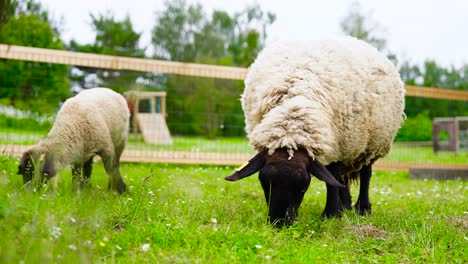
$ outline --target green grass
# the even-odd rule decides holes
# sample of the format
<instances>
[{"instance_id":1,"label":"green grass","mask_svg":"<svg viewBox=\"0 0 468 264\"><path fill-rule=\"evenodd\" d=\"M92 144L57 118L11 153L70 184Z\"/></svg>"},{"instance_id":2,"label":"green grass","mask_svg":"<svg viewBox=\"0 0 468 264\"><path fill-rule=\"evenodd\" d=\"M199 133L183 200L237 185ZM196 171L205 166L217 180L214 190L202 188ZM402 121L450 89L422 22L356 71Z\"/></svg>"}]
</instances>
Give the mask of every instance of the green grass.
<instances>
[{"instance_id":1,"label":"green grass","mask_svg":"<svg viewBox=\"0 0 468 264\"><path fill-rule=\"evenodd\" d=\"M323 220L319 218L325 203L325 185L317 180L313 180L301 206L297 223L290 227L281 229L271 228L267 222L267 209L259 182L256 175L234 183L222 180L224 176L232 172L232 167L153 164L123 164L121 170L130 191L120 196L107 190L107 178L100 163L95 165L90 184L82 193L73 193L69 169L63 172L45 188L35 191L22 189L21 176L17 175L17 159L0 157L0 259L0 263L93 263L97 262L126 263L369 263L377 262L398 263L466 263L468 256L468 185L466 181L435 181L409 180L407 173L375 172L371 184L372 216L360 217L349 211L340 219ZM353 186L353 198L357 198L357 186Z\"/></svg>"},{"instance_id":2,"label":"green grass","mask_svg":"<svg viewBox=\"0 0 468 264\"><path fill-rule=\"evenodd\" d=\"M447 163L468 164L468 150L462 150L456 155L452 152L445 152L433 153L432 147L420 146L416 147L412 147L396 144L395 144L389 153L384 159L385 160L407 162L413 162L436 163Z\"/></svg>"}]
</instances>

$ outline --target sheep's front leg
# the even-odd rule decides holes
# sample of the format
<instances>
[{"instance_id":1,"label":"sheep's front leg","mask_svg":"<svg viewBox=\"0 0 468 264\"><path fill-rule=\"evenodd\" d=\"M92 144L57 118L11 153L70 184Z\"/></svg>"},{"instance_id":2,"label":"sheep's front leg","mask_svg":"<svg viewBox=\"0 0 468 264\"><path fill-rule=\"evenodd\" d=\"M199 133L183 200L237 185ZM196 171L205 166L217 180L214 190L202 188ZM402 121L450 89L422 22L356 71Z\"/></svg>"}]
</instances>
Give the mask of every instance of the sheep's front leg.
<instances>
[{"instance_id":1,"label":"sheep's front leg","mask_svg":"<svg viewBox=\"0 0 468 264\"><path fill-rule=\"evenodd\" d=\"M349 186L347 184L347 188L339 188L339 195L341 202L346 209L351 210L352 208L352 200L351 195L349 190ZM344 183L342 182L340 181L340 183Z\"/></svg>"},{"instance_id":2,"label":"sheep's front leg","mask_svg":"<svg viewBox=\"0 0 468 264\"><path fill-rule=\"evenodd\" d=\"M349 187L345 188L338 188L327 185L327 199L325 209L323 213L322 212L322 217L326 217L328 218L333 217L340 216L342 211L343 211L343 207L347 209L351 209L351 196L349 191ZM326 166L326 167L333 176L342 184L347 185L341 176L341 172L342 166L340 163L332 163Z\"/></svg>"},{"instance_id":3,"label":"sheep's front leg","mask_svg":"<svg viewBox=\"0 0 468 264\"><path fill-rule=\"evenodd\" d=\"M91 158L83 164L76 164L72 166L72 174L74 190L78 191L82 190L84 186L89 180L92 170L92 163L93 159Z\"/></svg>"},{"instance_id":4,"label":"sheep's front leg","mask_svg":"<svg viewBox=\"0 0 468 264\"><path fill-rule=\"evenodd\" d=\"M341 213L343 210L343 206L340 199L339 194L339 189L335 187L331 186L327 184L327 196L326 205L324 211L321 216L325 218L337 217L341 215Z\"/></svg>"},{"instance_id":5,"label":"sheep's front leg","mask_svg":"<svg viewBox=\"0 0 468 264\"><path fill-rule=\"evenodd\" d=\"M370 180L372 173L372 169L371 165L367 165L362 168L360 172L360 191L359 196L357 202L355 206L356 210L356 214L357 213L361 215L367 215L371 213L371 204L369 200L369 190Z\"/></svg>"}]
</instances>

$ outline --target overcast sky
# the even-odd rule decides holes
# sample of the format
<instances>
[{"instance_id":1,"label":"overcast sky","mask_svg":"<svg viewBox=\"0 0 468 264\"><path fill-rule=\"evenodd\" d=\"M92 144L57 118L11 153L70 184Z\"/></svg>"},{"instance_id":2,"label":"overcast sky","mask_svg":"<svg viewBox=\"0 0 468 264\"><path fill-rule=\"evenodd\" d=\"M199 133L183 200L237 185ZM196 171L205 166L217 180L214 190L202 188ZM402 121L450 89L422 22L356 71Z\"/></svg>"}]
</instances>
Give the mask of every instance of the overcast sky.
<instances>
[{"instance_id":1,"label":"overcast sky","mask_svg":"<svg viewBox=\"0 0 468 264\"><path fill-rule=\"evenodd\" d=\"M445 65L459 65L468 63L468 0L359 0L363 13L371 12L373 18L383 27L388 48L402 58L415 62L421 62L427 59L433 59ZM268 31L268 42L284 39L300 39L315 38L326 35L335 34L341 34L339 22L346 15L353 0L199 0L188 0L189 3L200 2L208 13L215 9L225 10L231 14L244 9L246 5L258 2L263 11L269 11L277 15L277 19ZM155 23L155 13L164 9L164 0L145 1L141 0L85 0L75 1L53 0L39 0L52 14L55 18L64 17L64 28L63 37L66 42L73 38L80 43L91 43L95 38L90 26L90 13L104 13L109 10L119 19L129 14L136 30L143 33L141 46L150 46L150 32Z\"/></svg>"}]
</instances>

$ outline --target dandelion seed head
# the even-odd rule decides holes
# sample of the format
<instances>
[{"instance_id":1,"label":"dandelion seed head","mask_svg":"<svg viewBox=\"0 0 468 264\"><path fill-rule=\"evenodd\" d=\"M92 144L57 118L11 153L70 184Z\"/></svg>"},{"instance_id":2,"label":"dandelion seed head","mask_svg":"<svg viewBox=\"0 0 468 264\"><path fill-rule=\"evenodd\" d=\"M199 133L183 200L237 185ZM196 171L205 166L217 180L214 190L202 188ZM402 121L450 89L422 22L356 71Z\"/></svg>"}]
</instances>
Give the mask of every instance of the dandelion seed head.
<instances>
[{"instance_id":1,"label":"dandelion seed head","mask_svg":"<svg viewBox=\"0 0 468 264\"><path fill-rule=\"evenodd\" d=\"M146 252L147 251L149 250L150 246L150 244L146 243L141 246L142 251Z\"/></svg>"}]
</instances>

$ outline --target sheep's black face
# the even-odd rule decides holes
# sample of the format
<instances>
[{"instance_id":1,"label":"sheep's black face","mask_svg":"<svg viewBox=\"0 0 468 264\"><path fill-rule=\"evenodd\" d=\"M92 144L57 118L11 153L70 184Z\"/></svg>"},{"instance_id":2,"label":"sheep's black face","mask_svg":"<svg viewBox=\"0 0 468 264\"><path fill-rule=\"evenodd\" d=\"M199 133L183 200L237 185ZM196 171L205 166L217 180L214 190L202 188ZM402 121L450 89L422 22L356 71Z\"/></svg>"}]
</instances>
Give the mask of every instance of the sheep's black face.
<instances>
[{"instance_id":1,"label":"sheep's black face","mask_svg":"<svg viewBox=\"0 0 468 264\"><path fill-rule=\"evenodd\" d=\"M293 224L298 214L298 210L302 202L305 193L309 186L311 178L306 169L306 164L293 157L291 160L278 160L266 163L263 169L260 170L259 177L265 195L266 201L269 206L269 219L272 224L280 226Z\"/></svg>"},{"instance_id":2,"label":"sheep's black face","mask_svg":"<svg viewBox=\"0 0 468 264\"><path fill-rule=\"evenodd\" d=\"M311 178L311 174L324 181L328 184L335 187L346 187L338 182L328 170L316 160L310 158L305 150L297 150L291 158L285 149L280 149L275 151L273 155L268 155L266 149L255 156L244 166L238 169L232 174L224 178L230 181L235 181L251 175L256 172L260 171L259 177L269 209L269 218L272 223L280 226L285 224L288 225L294 221L298 213L298 209L309 186Z\"/></svg>"},{"instance_id":3,"label":"sheep's black face","mask_svg":"<svg viewBox=\"0 0 468 264\"><path fill-rule=\"evenodd\" d=\"M41 183L44 179L48 180L54 176L55 176L55 172L53 168L52 161L51 157L44 154L36 155L30 152L25 152L22 157L19 165L17 174L23 175L23 183L26 184L32 181L36 176Z\"/></svg>"}]
</instances>

